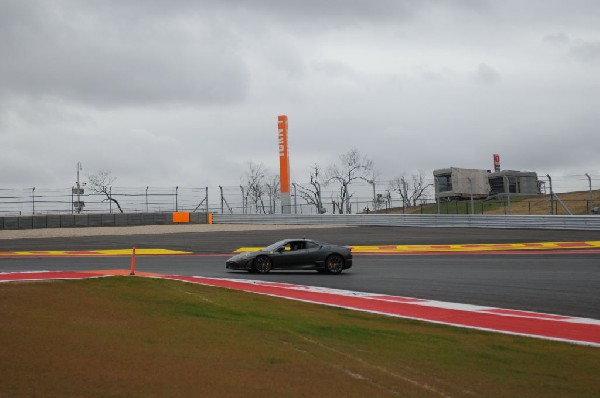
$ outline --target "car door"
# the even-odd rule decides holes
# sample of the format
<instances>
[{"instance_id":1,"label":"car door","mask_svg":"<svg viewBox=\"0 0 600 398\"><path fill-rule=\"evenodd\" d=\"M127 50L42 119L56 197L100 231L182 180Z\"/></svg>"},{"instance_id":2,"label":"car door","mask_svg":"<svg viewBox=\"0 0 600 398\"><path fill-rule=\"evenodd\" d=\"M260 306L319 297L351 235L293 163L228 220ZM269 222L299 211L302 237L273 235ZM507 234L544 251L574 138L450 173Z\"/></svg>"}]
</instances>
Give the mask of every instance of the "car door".
<instances>
[{"instance_id":1,"label":"car door","mask_svg":"<svg viewBox=\"0 0 600 398\"><path fill-rule=\"evenodd\" d=\"M314 267L318 258L318 252L320 247L317 243L308 240L303 242L302 249L298 258L298 266L304 268L310 268Z\"/></svg>"},{"instance_id":2,"label":"car door","mask_svg":"<svg viewBox=\"0 0 600 398\"><path fill-rule=\"evenodd\" d=\"M304 242L302 241L290 241L281 247L278 253L276 262L276 266L283 269L288 268L297 268L301 266L305 260L304 257L305 257Z\"/></svg>"}]
</instances>

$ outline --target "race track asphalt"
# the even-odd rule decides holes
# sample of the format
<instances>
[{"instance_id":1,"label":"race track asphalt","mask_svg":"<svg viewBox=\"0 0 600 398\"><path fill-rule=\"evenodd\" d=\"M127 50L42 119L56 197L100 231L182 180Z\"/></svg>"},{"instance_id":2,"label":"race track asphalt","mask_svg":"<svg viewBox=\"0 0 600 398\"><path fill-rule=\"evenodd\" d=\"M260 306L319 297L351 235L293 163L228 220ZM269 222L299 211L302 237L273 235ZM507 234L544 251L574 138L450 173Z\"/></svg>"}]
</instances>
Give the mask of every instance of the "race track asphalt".
<instances>
[{"instance_id":1,"label":"race track asphalt","mask_svg":"<svg viewBox=\"0 0 600 398\"><path fill-rule=\"evenodd\" d=\"M230 272L223 267L228 254L241 246L263 246L285 237L304 237L347 245L437 244L484 243L510 243L600 240L598 232L572 231L408 228L386 227L346 227L287 231L258 231L116 236L0 240L0 251L124 249L132 246L192 251L195 255L171 256L141 256L137 258L136 270L156 273L244 279L256 279L394 295L590 318L600 319L600 253L583 253L576 250L561 254L540 252L512 254L464 254L448 253L429 255L355 255L354 266L340 275L322 275L315 272L273 272L267 275L252 275L242 272ZM22 258L0 258L0 272L12 272L34 270L65 270L128 269L130 265L129 257L33 257Z\"/></svg>"},{"instance_id":2,"label":"race track asphalt","mask_svg":"<svg viewBox=\"0 0 600 398\"><path fill-rule=\"evenodd\" d=\"M600 231L535 230L506 229L390 227L363 226L361 227L334 227L330 228L260 231L244 231L177 233L149 235L83 236L79 237L61 238L0 239L0 251L39 250L84 250L141 247L157 247L175 250L190 251L194 253L230 253L242 246L265 246L276 241L287 238L307 238L342 245L392 245L415 244L466 244L489 243L511 243L565 241L583 241L600 240Z\"/></svg>"}]
</instances>

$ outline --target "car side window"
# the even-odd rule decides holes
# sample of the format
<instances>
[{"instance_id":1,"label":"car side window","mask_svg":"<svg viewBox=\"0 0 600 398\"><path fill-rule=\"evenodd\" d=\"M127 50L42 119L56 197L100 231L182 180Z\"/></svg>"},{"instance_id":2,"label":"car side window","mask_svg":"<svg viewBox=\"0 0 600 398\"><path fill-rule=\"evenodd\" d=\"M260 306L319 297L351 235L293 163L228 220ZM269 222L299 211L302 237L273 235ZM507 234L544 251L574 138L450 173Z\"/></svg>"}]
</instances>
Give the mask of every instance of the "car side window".
<instances>
[{"instance_id":1,"label":"car side window","mask_svg":"<svg viewBox=\"0 0 600 398\"><path fill-rule=\"evenodd\" d=\"M299 250L303 250L308 248L307 245L308 242L300 241L292 241L281 247L280 252L285 253L294 252Z\"/></svg>"},{"instance_id":2,"label":"car side window","mask_svg":"<svg viewBox=\"0 0 600 398\"><path fill-rule=\"evenodd\" d=\"M300 246L298 243L299 242L290 242L281 247L281 252L285 253L294 252L298 250L299 250Z\"/></svg>"},{"instance_id":3,"label":"car side window","mask_svg":"<svg viewBox=\"0 0 600 398\"><path fill-rule=\"evenodd\" d=\"M293 241L295 242L291 242L291 251L295 251L302 250L305 248L304 242L302 241Z\"/></svg>"},{"instance_id":4,"label":"car side window","mask_svg":"<svg viewBox=\"0 0 600 398\"><path fill-rule=\"evenodd\" d=\"M317 244L313 242L307 242L309 241L305 242L305 248L308 249L314 249L318 247L318 245Z\"/></svg>"}]
</instances>

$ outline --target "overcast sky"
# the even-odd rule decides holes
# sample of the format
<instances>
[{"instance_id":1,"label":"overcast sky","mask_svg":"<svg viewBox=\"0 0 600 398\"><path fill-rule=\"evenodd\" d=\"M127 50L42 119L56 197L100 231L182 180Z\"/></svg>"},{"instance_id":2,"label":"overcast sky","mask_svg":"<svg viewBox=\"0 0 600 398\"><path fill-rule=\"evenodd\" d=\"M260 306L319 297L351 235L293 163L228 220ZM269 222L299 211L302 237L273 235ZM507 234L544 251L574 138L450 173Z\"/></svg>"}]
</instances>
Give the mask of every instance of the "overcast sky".
<instances>
[{"instance_id":1,"label":"overcast sky","mask_svg":"<svg viewBox=\"0 0 600 398\"><path fill-rule=\"evenodd\" d=\"M292 181L307 181L311 164L328 165L354 147L373 160L381 180L421 171L430 177L433 169L451 167L491 169L493 153L501 154L502 168L560 175L591 175L600 182L600 1L509 0L487 1L465 0L329 0L280 1L270 0L112 0L99 1L57 0L0 0L0 187L69 187L75 182L77 161L83 162L83 175L107 168L116 177L115 186L202 186L238 185L249 161L263 163L273 174L278 173L277 114L288 114Z\"/></svg>"}]
</instances>

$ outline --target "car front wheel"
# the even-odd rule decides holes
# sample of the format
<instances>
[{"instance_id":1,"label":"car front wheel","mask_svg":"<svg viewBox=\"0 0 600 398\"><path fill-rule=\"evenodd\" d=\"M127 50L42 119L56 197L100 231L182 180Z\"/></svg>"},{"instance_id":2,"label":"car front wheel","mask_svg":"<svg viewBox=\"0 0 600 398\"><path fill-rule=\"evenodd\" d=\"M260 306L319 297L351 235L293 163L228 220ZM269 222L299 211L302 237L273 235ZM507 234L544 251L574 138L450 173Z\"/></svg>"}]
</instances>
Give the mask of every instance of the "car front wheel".
<instances>
[{"instance_id":1,"label":"car front wheel","mask_svg":"<svg viewBox=\"0 0 600 398\"><path fill-rule=\"evenodd\" d=\"M264 274L268 273L272 268L272 262L270 258L266 256L259 256L254 260L253 267L255 271L259 273Z\"/></svg>"},{"instance_id":2,"label":"car front wheel","mask_svg":"<svg viewBox=\"0 0 600 398\"><path fill-rule=\"evenodd\" d=\"M328 273L333 274L338 274L342 272L344 264L344 260L341 256L336 254L332 254L327 258L326 263L326 269Z\"/></svg>"}]
</instances>

